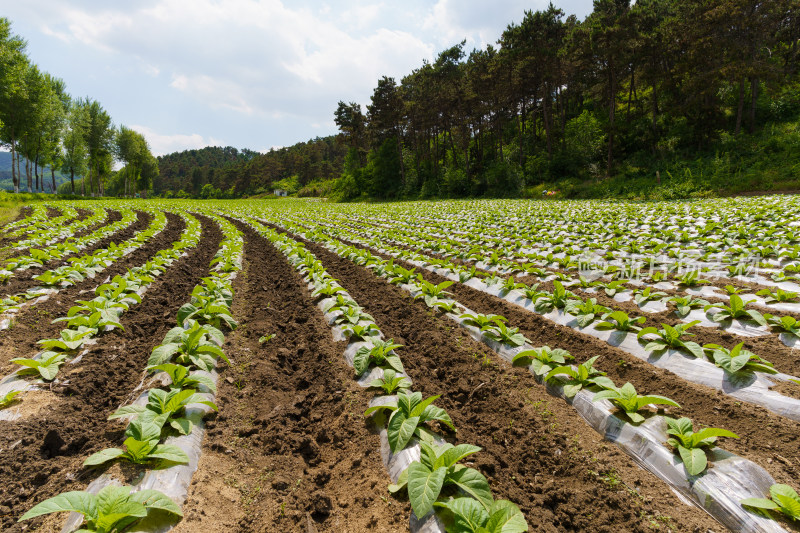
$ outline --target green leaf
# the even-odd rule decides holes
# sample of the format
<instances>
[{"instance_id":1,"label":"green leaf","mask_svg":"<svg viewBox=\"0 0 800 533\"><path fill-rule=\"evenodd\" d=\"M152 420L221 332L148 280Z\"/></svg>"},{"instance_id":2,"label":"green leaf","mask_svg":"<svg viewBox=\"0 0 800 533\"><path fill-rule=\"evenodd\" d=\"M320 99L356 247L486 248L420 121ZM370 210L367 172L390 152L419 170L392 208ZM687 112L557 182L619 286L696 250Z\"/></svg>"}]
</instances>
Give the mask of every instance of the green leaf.
<instances>
[{"instance_id":1,"label":"green leaf","mask_svg":"<svg viewBox=\"0 0 800 533\"><path fill-rule=\"evenodd\" d=\"M353 363L356 374L360 376L366 371L369 365L370 353L370 349L366 347L362 347L355 353Z\"/></svg>"},{"instance_id":2,"label":"green leaf","mask_svg":"<svg viewBox=\"0 0 800 533\"><path fill-rule=\"evenodd\" d=\"M27 520L32 518L51 513L64 511L75 512L82 514L90 520L95 520L98 515L98 501L96 496L83 491L70 491L46 500L36 505L22 516L19 521Z\"/></svg>"},{"instance_id":3,"label":"green leaf","mask_svg":"<svg viewBox=\"0 0 800 533\"><path fill-rule=\"evenodd\" d=\"M122 449L116 448L107 448L90 456L84 461L83 466L94 466L102 464L106 462L114 460L120 457L125 453Z\"/></svg>"},{"instance_id":4,"label":"green leaf","mask_svg":"<svg viewBox=\"0 0 800 533\"><path fill-rule=\"evenodd\" d=\"M455 531L462 532L477 533L485 531L484 526L489 519L489 515L480 503L473 499L468 497L459 497L446 502L436 503L437 507L443 507L448 509L453 513L454 521Z\"/></svg>"},{"instance_id":5,"label":"green leaf","mask_svg":"<svg viewBox=\"0 0 800 533\"><path fill-rule=\"evenodd\" d=\"M740 501L740 505L761 509L765 509L774 510L779 509L779 505L769 499L763 498L748 498Z\"/></svg>"},{"instance_id":6,"label":"green leaf","mask_svg":"<svg viewBox=\"0 0 800 533\"><path fill-rule=\"evenodd\" d=\"M698 475L706 469L707 465L707 460L704 449L699 448L689 449L683 446L679 446L678 449L680 456L688 473L693 476Z\"/></svg>"},{"instance_id":7,"label":"green leaf","mask_svg":"<svg viewBox=\"0 0 800 533\"><path fill-rule=\"evenodd\" d=\"M421 518L428 514L432 509L434 503L440 494L447 472L447 468L443 467L431 471L419 462L412 462L408 469L408 489L409 499L413 510L417 517Z\"/></svg>"},{"instance_id":8,"label":"green leaf","mask_svg":"<svg viewBox=\"0 0 800 533\"><path fill-rule=\"evenodd\" d=\"M178 447L173 445L159 444L161 445L156 446L154 450L148 454L148 458L159 459L179 464L188 464L189 459L185 452Z\"/></svg>"},{"instance_id":9,"label":"green leaf","mask_svg":"<svg viewBox=\"0 0 800 533\"><path fill-rule=\"evenodd\" d=\"M156 509L179 516L183 516L181 509L177 504L164 494L158 491L149 489L139 491L130 494L130 500L140 503L150 509Z\"/></svg>"},{"instance_id":10,"label":"green leaf","mask_svg":"<svg viewBox=\"0 0 800 533\"><path fill-rule=\"evenodd\" d=\"M448 482L456 485L467 494L478 500L488 511L493 501L491 490L487 480L478 470L471 468L464 468L451 473L447 478Z\"/></svg>"},{"instance_id":11,"label":"green leaf","mask_svg":"<svg viewBox=\"0 0 800 533\"><path fill-rule=\"evenodd\" d=\"M490 509L490 515L485 527L489 533L524 533L528 531L528 525L522 513L518 507L510 501L504 500L496 500L492 505Z\"/></svg>"},{"instance_id":12,"label":"green leaf","mask_svg":"<svg viewBox=\"0 0 800 533\"><path fill-rule=\"evenodd\" d=\"M395 453L403 449L413 436L416 429L419 423L419 417L406 417L406 414L397 409L390 419L387 430L387 435L391 450Z\"/></svg>"},{"instance_id":13,"label":"green leaf","mask_svg":"<svg viewBox=\"0 0 800 533\"><path fill-rule=\"evenodd\" d=\"M463 459L470 455L481 451L480 447L469 444L461 444L448 449L437 458L434 466L438 468L442 466L449 467L454 465Z\"/></svg>"}]
</instances>

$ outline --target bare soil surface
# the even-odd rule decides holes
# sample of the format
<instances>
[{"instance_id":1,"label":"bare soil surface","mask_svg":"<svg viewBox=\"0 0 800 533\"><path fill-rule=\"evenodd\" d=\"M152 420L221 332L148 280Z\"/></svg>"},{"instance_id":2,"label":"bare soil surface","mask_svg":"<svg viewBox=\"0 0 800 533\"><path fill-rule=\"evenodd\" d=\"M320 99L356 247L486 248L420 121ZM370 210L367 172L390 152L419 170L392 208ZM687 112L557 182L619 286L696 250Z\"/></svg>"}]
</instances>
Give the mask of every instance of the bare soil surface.
<instances>
[{"instance_id":1,"label":"bare soil surface","mask_svg":"<svg viewBox=\"0 0 800 533\"><path fill-rule=\"evenodd\" d=\"M388 477L381 462L379 440L362 416L370 395L358 386L342 354L347 344L333 341L331 332L300 277L289 265L282 254L250 228L237 224L246 236L243 270L235 281L234 314L242 325L227 337L225 348L234 365L221 374L217 398L220 409L217 419L209 423L199 467L193 479L183 521L176 527L176 533L203 531L250 532L297 531L335 532L408 531L409 504L387 498ZM276 336L263 344L258 339L270 333Z\"/></svg>"}]
</instances>

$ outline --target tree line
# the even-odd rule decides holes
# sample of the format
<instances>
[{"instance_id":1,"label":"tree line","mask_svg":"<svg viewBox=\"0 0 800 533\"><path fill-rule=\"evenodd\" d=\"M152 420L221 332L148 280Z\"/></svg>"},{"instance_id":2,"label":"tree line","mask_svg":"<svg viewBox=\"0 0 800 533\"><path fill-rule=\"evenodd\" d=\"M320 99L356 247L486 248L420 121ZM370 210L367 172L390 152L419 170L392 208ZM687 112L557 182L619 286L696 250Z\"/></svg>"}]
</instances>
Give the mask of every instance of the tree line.
<instances>
[{"instance_id":1,"label":"tree line","mask_svg":"<svg viewBox=\"0 0 800 533\"><path fill-rule=\"evenodd\" d=\"M510 23L495 45L466 52L462 41L397 81L389 76L379 79L365 111L356 103L340 101L333 117L349 149L337 190L342 199L450 196L517 195L523 186L550 182L567 175L597 180L634 167L654 175L670 161L709 148L723 136L736 137L756 130L767 121L795 118L800 110L798 59L800 52L800 4L795 0L610 0L594 0L593 11L583 22L552 5L541 11L526 11L520 23Z\"/></svg>"},{"instance_id":2,"label":"tree line","mask_svg":"<svg viewBox=\"0 0 800 533\"><path fill-rule=\"evenodd\" d=\"M109 195L132 196L137 192L145 193L151 186L153 178L158 175L158 166L143 135L125 126L115 127L108 113L99 102L89 97L75 98L68 94L64 82L39 68L26 54L27 43L23 38L13 33L11 21L0 17L0 144L10 149L12 156L12 177L14 192L20 192L24 172L28 192L56 192L56 170L71 177L68 188L63 187L57 192L96 196ZM125 163L119 171L113 172L114 160ZM50 181L45 176L45 168L50 170ZM76 175L79 179L76 188Z\"/></svg>"}]
</instances>

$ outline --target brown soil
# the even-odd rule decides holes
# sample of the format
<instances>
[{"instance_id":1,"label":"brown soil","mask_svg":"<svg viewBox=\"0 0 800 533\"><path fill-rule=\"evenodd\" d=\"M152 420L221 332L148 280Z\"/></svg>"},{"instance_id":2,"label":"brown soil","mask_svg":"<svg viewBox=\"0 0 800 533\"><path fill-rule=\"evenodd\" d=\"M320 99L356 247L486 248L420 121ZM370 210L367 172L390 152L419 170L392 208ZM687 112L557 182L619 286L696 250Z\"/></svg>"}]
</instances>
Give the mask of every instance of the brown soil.
<instances>
[{"instance_id":1,"label":"brown soil","mask_svg":"<svg viewBox=\"0 0 800 533\"><path fill-rule=\"evenodd\" d=\"M59 398L40 411L37 418L11 422L0 422L0 510L0 531L17 532L42 524L42 518L16 525L16 519L35 504L64 491L85 489L86 484L98 475L97 471L82 468L82 462L90 454L121 443L123 429L117 421L106 421L107 416L120 405L128 402L133 390L142 378L144 367L152 349L175 323L174 315L180 305L187 301L194 286L208 271L209 263L221 240L221 233L216 224L201 216L203 236L198 246L158 278L145 295L142 302L123 315L124 331L115 330L102 336L76 368L62 367L63 379L70 381L66 386L53 388ZM60 531L60 525L37 529L43 531Z\"/></svg>"},{"instance_id":2,"label":"brown soil","mask_svg":"<svg viewBox=\"0 0 800 533\"><path fill-rule=\"evenodd\" d=\"M185 226L183 219L176 215L167 214L168 224L164 231L136 250L117 261L93 279L87 279L77 285L63 289L44 302L24 308L14 318L14 326L0 333L0 372L6 374L14 370L17 366L7 362L14 357L30 357L38 351L37 341L41 339L55 338L64 327L62 322L51 323L53 319L65 316L76 300L88 300L94 297L93 290L107 278L112 278L118 274L123 274L130 268L141 265L163 248L171 247L171 243L177 241ZM135 232L146 227L145 221L139 221L140 229L130 228L109 239L118 243L130 238ZM105 240L107 245L111 240Z\"/></svg>"},{"instance_id":3,"label":"brown soil","mask_svg":"<svg viewBox=\"0 0 800 533\"><path fill-rule=\"evenodd\" d=\"M183 522L175 529L176 533L203 531L316 531L320 532L407 531L409 504L385 498L389 481L381 462L378 436L371 432L362 415L370 396L354 382L352 371L341 357L346 344L332 341L330 329L312 301L299 276L289 265L282 254L249 228L239 225L246 235L244 268L235 282L234 315L243 325L228 337L225 350L235 363L221 375L217 399L220 411L215 421L210 422L198 470L193 479ZM266 334L277 334L272 340L260 345L257 339Z\"/></svg>"},{"instance_id":4,"label":"brown soil","mask_svg":"<svg viewBox=\"0 0 800 533\"><path fill-rule=\"evenodd\" d=\"M0 285L0 292L5 295L16 295L38 285L33 277L47 271L68 263L67 256L61 259L52 260L37 268L30 268L18 272L4 285ZM96 242L80 251L80 256L91 254L96 250L107 247L111 242L120 243L130 238L137 232L147 228L152 217L144 212L137 212L137 219L134 223L118 232ZM112 210L105 225L109 225L122 219L120 212ZM19 257L28 254L30 249L26 249L15 254L14 257Z\"/></svg>"},{"instance_id":5,"label":"brown soil","mask_svg":"<svg viewBox=\"0 0 800 533\"><path fill-rule=\"evenodd\" d=\"M385 335L404 345L400 354L417 390L427 395L442 394L437 404L447 409L458 430L457 441L477 444L484 450L474 456L474 464L490 481L495 497L509 499L519 504L533 531L649 531L655 524L664 525L675 531L720 531L720 526L698 509L683 505L652 475L636 466L625 454L599 436L564 402L550 397L528 371L503 364L487 347L472 340L466 332L429 312L421 301L414 302L402 291L364 269L344 260L315 244L306 242L307 247L321 260L330 274L373 316Z\"/></svg>"}]
</instances>

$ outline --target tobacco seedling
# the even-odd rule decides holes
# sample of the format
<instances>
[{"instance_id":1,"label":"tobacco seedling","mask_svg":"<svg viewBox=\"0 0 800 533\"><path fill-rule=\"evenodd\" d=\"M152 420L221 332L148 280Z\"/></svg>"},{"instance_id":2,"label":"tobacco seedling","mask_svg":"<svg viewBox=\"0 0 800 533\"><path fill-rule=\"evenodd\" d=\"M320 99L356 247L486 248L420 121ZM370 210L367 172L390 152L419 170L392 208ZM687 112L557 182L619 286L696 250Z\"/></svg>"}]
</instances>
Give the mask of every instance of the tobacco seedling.
<instances>
[{"instance_id":1,"label":"tobacco seedling","mask_svg":"<svg viewBox=\"0 0 800 533\"><path fill-rule=\"evenodd\" d=\"M365 340L370 337L378 335L380 332L376 324L369 322L361 325L354 323L347 324L342 327L342 331L344 335L352 339L360 339ZM365 315L370 319L369 315Z\"/></svg>"},{"instance_id":2,"label":"tobacco seedling","mask_svg":"<svg viewBox=\"0 0 800 533\"><path fill-rule=\"evenodd\" d=\"M679 285L686 287L695 287L701 284L705 284L712 283L708 280L702 279L699 278L699 272L696 270L691 270L685 274L678 277Z\"/></svg>"},{"instance_id":3,"label":"tobacco seedling","mask_svg":"<svg viewBox=\"0 0 800 533\"><path fill-rule=\"evenodd\" d=\"M312 297L322 296L327 297L333 296L340 292L345 292L345 289L338 285L333 284L337 279L329 278L324 281L317 284L312 294Z\"/></svg>"},{"instance_id":4,"label":"tobacco seedling","mask_svg":"<svg viewBox=\"0 0 800 533\"><path fill-rule=\"evenodd\" d=\"M535 310L542 313L544 312L548 312L554 309L563 309L570 298L575 298L575 295L571 292L566 290L562 283L557 280L553 280L554 289L552 293L546 293L535 301Z\"/></svg>"},{"instance_id":5,"label":"tobacco seedling","mask_svg":"<svg viewBox=\"0 0 800 533\"><path fill-rule=\"evenodd\" d=\"M17 358L11 359L12 364L13 363L26 367L18 372L22 375L31 374L38 374L46 381L50 381L54 379L58 372L61 365L65 362L66 356L65 354L50 351L46 351L41 354L40 359L26 358Z\"/></svg>"},{"instance_id":6,"label":"tobacco seedling","mask_svg":"<svg viewBox=\"0 0 800 533\"><path fill-rule=\"evenodd\" d=\"M189 374L189 370L186 366L170 363L161 364L147 369L153 372L160 371L164 372L170 377L171 381L170 387L179 389L194 388L201 386L205 387L212 392L216 392L216 386L213 380L207 375L197 373L193 374Z\"/></svg>"},{"instance_id":7,"label":"tobacco seedling","mask_svg":"<svg viewBox=\"0 0 800 533\"><path fill-rule=\"evenodd\" d=\"M270 340L276 336L276 334L266 334L268 335L261 336L258 340L259 344L263 344L270 341Z\"/></svg>"},{"instance_id":8,"label":"tobacco seedling","mask_svg":"<svg viewBox=\"0 0 800 533\"><path fill-rule=\"evenodd\" d=\"M744 289L743 288L739 288L732 285L724 285L723 290L727 293L725 294L731 295L738 294L744 291Z\"/></svg>"},{"instance_id":9,"label":"tobacco seedling","mask_svg":"<svg viewBox=\"0 0 800 533\"><path fill-rule=\"evenodd\" d=\"M790 334L800 338L800 321L790 316L784 316L780 317L769 314L763 314L769 326L773 328Z\"/></svg>"},{"instance_id":10,"label":"tobacco seedling","mask_svg":"<svg viewBox=\"0 0 800 533\"><path fill-rule=\"evenodd\" d=\"M481 329L495 322L504 322L508 319L500 315L496 315L492 314L486 315L478 313L474 314L464 313L458 318L464 319L464 323L471 326L474 326Z\"/></svg>"},{"instance_id":11,"label":"tobacco seedling","mask_svg":"<svg viewBox=\"0 0 800 533\"><path fill-rule=\"evenodd\" d=\"M529 527L520 509L513 503L507 500L494 500L487 511L481 503L472 498L466 497L460 497L443 502L436 502L434 506L446 509L452 516L452 521L449 517L445 519L446 525L452 523L452 527L447 529L447 531L470 533L521 533L529 531Z\"/></svg>"},{"instance_id":12,"label":"tobacco seedling","mask_svg":"<svg viewBox=\"0 0 800 533\"><path fill-rule=\"evenodd\" d=\"M16 401L20 401L15 397L23 392L18 390L16 391L11 391L4 395L0 400L0 409L4 409Z\"/></svg>"},{"instance_id":13,"label":"tobacco seedling","mask_svg":"<svg viewBox=\"0 0 800 533\"><path fill-rule=\"evenodd\" d=\"M426 281L420 276L418 276L419 289L422 292L413 298L418 299L423 298L428 307L433 307L435 303L444 295L450 295L453 293L444 290L452 285L453 281L445 281L436 285Z\"/></svg>"},{"instance_id":14,"label":"tobacco seedling","mask_svg":"<svg viewBox=\"0 0 800 533\"><path fill-rule=\"evenodd\" d=\"M799 297L797 292L786 291L780 288L776 288L774 291L769 289L763 289L757 292L756 295L764 297L765 302L768 304L788 302L794 301Z\"/></svg>"},{"instance_id":15,"label":"tobacco seedling","mask_svg":"<svg viewBox=\"0 0 800 533\"><path fill-rule=\"evenodd\" d=\"M567 375L568 379L563 382L563 387L564 393L567 398L572 398L582 389L595 385L604 388L608 388L614 385L610 379L605 377L606 373L595 369L593 365L600 356L594 356L575 368L567 365L557 366L553 368L545 375L544 380L547 382L557 379L557 375Z\"/></svg>"},{"instance_id":16,"label":"tobacco seedling","mask_svg":"<svg viewBox=\"0 0 800 533\"><path fill-rule=\"evenodd\" d=\"M596 298L590 298L585 301L579 300L570 300L565 308L566 312L575 316L579 327L585 327L592 323L595 319L611 311L611 309L598 303Z\"/></svg>"},{"instance_id":17,"label":"tobacco seedling","mask_svg":"<svg viewBox=\"0 0 800 533\"><path fill-rule=\"evenodd\" d=\"M154 421L161 415L168 414L166 422L180 434L187 435L191 433L192 429L202 418L202 413L193 413L186 417L185 408L191 404L204 404L217 411L217 406L193 389L180 389L174 388L167 392L160 389L151 389L148 394L148 402L145 406L139 405L130 405L121 407L107 418L111 420L133 415L143 422Z\"/></svg>"},{"instance_id":18,"label":"tobacco seedling","mask_svg":"<svg viewBox=\"0 0 800 533\"><path fill-rule=\"evenodd\" d=\"M484 510L488 510L494 502L487 479L479 471L457 463L482 449L470 444L461 444L457 446L448 443L438 446L420 442L421 453L420 460L412 462L400 476L397 483L389 486L389 491L395 493L406 487L413 511L417 517L423 517L433 510L434 505L446 487L459 489L474 499Z\"/></svg>"},{"instance_id":19,"label":"tobacco seedling","mask_svg":"<svg viewBox=\"0 0 800 533\"><path fill-rule=\"evenodd\" d=\"M400 285L407 284L416 279L417 275L419 275L415 273L416 267L409 270L399 265L395 265L392 275L389 280L391 284Z\"/></svg>"},{"instance_id":20,"label":"tobacco seedling","mask_svg":"<svg viewBox=\"0 0 800 533\"><path fill-rule=\"evenodd\" d=\"M745 309L746 305L756 300L750 300L744 303L739 295L733 294L730 297L730 305L726 305L718 303L707 305L704 309L707 313L711 308L719 310L712 316L712 320L716 322L723 322L735 319L747 319L752 320L763 326L767 325L766 319L759 311L751 309Z\"/></svg>"},{"instance_id":21,"label":"tobacco seedling","mask_svg":"<svg viewBox=\"0 0 800 533\"><path fill-rule=\"evenodd\" d=\"M76 512L83 515L87 523L78 532L113 533L123 531L135 522L147 516L149 511L157 510L175 515L179 517L183 516L180 507L168 497L159 491L148 489L132 492L134 487L109 485L101 489L97 494L81 491L70 491L41 502L24 514L18 521L22 521L56 512Z\"/></svg>"},{"instance_id":22,"label":"tobacco seedling","mask_svg":"<svg viewBox=\"0 0 800 533\"><path fill-rule=\"evenodd\" d=\"M535 302L541 297L548 295L548 291L540 290L538 288L540 284L539 283L535 283L523 289L523 294L529 299L533 302Z\"/></svg>"},{"instance_id":23,"label":"tobacco seedling","mask_svg":"<svg viewBox=\"0 0 800 533\"><path fill-rule=\"evenodd\" d=\"M388 368L383 370L383 374L382 378L376 379L370 382L369 386L382 389L386 395L394 394L396 390L402 390L410 388L411 384L410 380L403 376L398 376L395 370Z\"/></svg>"},{"instance_id":24,"label":"tobacco seedling","mask_svg":"<svg viewBox=\"0 0 800 533\"><path fill-rule=\"evenodd\" d=\"M646 287L644 290L638 291L634 293L634 300L636 304L640 307L651 301L656 301L661 299L667 296L667 293L660 291L652 291L652 287Z\"/></svg>"},{"instance_id":25,"label":"tobacco seedling","mask_svg":"<svg viewBox=\"0 0 800 533\"><path fill-rule=\"evenodd\" d=\"M657 336L653 339L644 339L648 341L644 348L647 352L661 352L669 348L676 349L684 349L696 357L702 358L705 353L702 347L698 344L694 342L680 340L684 336L694 336L694 334L686 332L688 329L699 323L699 321L694 321L687 323L679 324L672 326L662 323L663 329L658 329L654 327L648 327L641 330L637 335L637 339L642 339L645 335L652 334Z\"/></svg>"},{"instance_id":26,"label":"tobacco seedling","mask_svg":"<svg viewBox=\"0 0 800 533\"><path fill-rule=\"evenodd\" d=\"M706 300L692 297L691 295L685 296L675 296L666 300L675 304L676 308L676 314L681 317L686 317L692 309L699 308L703 308L710 303Z\"/></svg>"},{"instance_id":27,"label":"tobacco seedling","mask_svg":"<svg viewBox=\"0 0 800 533\"><path fill-rule=\"evenodd\" d=\"M442 423L455 431L452 421L444 409L431 404L441 396L431 396L424 400L420 392L409 393L401 389L397 397L397 405L381 405L368 408L363 415L367 417L378 411L386 410L391 411L387 429L387 435L391 450L395 453L404 448L413 437L417 437L421 441L433 442L434 436L423 424L434 421Z\"/></svg>"},{"instance_id":28,"label":"tobacco seedling","mask_svg":"<svg viewBox=\"0 0 800 533\"><path fill-rule=\"evenodd\" d=\"M384 365L388 365L398 372L405 372L400 358L392 351L403 346L399 344L395 344L391 338L387 342L371 336L372 347L363 346L355 354L353 363L356 374L360 376L373 364L380 367Z\"/></svg>"},{"instance_id":29,"label":"tobacco seedling","mask_svg":"<svg viewBox=\"0 0 800 533\"><path fill-rule=\"evenodd\" d=\"M790 486L783 484L773 484L770 488L770 493L771 499L761 498L748 498L741 501L741 505L752 508L757 510L766 516L769 516L768 511L773 510L778 511L793 521L800 521L800 497L796 491Z\"/></svg>"},{"instance_id":30,"label":"tobacco seedling","mask_svg":"<svg viewBox=\"0 0 800 533\"><path fill-rule=\"evenodd\" d=\"M441 311L447 313L455 313L458 309L457 302L454 300L439 300L434 303L433 307L437 308Z\"/></svg>"},{"instance_id":31,"label":"tobacco seedling","mask_svg":"<svg viewBox=\"0 0 800 533\"><path fill-rule=\"evenodd\" d=\"M224 300L220 299L216 299L213 295L206 296L201 294L193 294L191 303L186 303L180 307L177 313L177 320L178 324L183 324L188 320L194 320L203 324L208 324L218 329L222 327L223 324L232 330L238 326L238 322L233 317L230 309Z\"/></svg>"},{"instance_id":32,"label":"tobacco seedling","mask_svg":"<svg viewBox=\"0 0 800 533\"><path fill-rule=\"evenodd\" d=\"M83 466L95 466L116 460L123 460L138 464L151 463L157 461L161 461L179 464L187 464L189 460L187 455L178 447L173 445L159 444L163 425L169 417L169 413L164 413L150 420L139 417L131 421L125 433L127 437L123 444L126 449L114 448L108 448L93 454L84 461Z\"/></svg>"},{"instance_id":33,"label":"tobacco seedling","mask_svg":"<svg viewBox=\"0 0 800 533\"><path fill-rule=\"evenodd\" d=\"M162 344L154 348L148 363L149 368L170 362L174 359L176 363L183 365L194 365L203 370L210 371L214 369L217 359L223 359L227 364L231 362L218 345L225 341L223 334L213 326L207 324L201 325L193 320L190 327L185 330L181 327L172 328L166 335Z\"/></svg>"},{"instance_id":34,"label":"tobacco seedling","mask_svg":"<svg viewBox=\"0 0 800 533\"><path fill-rule=\"evenodd\" d=\"M508 328L506 324L499 320L495 320L494 323L483 327L481 330L485 336L491 339L514 347L523 345L524 343L529 341L523 334L519 333L519 328L514 327Z\"/></svg>"},{"instance_id":35,"label":"tobacco seedling","mask_svg":"<svg viewBox=\"0 0 800 533\"><path fill-rule=\"evenodd\" d=\"M339 325L343 324L348 325L353 325L358 324L359 321L363 320L374 321L373 317L367 313L363 312L361 307L357 306L350 306L348 307L344 307L340 310L340 314L335 318L334 323Z\"/></svg>"},{"instance_id":36,"label":"tobacco seedling","mask_svg":"<svg viewBox=\"0 0 800 533\"><path fill-rule=\"evenodd\" d=\"M728 372L733 373L739 372L750 373L756 371L771 374L776 374L777 372L772 363L763 359L750 351L743 349L743 342L738 344L729 350L721 346L714 344L707 344L702 347L709 352L716 366L722 368Z\"/></svg>"},{"instance_id":37,"label":"tobacco seedling","mask_svg":"<svg viewBox=\"0 0 800 533\"><path fill-rule=\"evenodd\" d=\"M638 325L646 322L646 317L630 318L624 311L614 311L604 315L601 322L598 322L594 327L599 330L607 330L614 329L618 331L624 331L637 332L643 329Z\"/></svg>"},{"instance_id":38,"label":"tobacco seedling","mask_svg":"<svg viewBox=\"0 0 800 533\"><path fill-rule=\"evenodd\" d=\"M60 332L60 339L47 339L36 342L43 345L44 350L51 350L56 348L62 351L71 351L80 348L95 332L95 330L81 326L77 330L69 329L65 329Z\"/></svg>"},{"instance_id":39,"label":"tobacco seedling","mask_svg":"<svg viewBox=\"0 0 800 533\"><path fill-rule=\"evenodd\" d=\"M106 309L107 310L97 311L87 315L81 314L71 317L61 317L53 320L53 323L60 321L66 321L68 327L76 330L82 327L92 330L94 335L102 328L109 326L115 327L124 331L124 328L119 321L119 316L114 310Z\"/></svg>"},{"instance_id":40,"label":"tobacco seedling","mask_svg":"<svg viewBox=\"0 0 800 533\"><path fill-rule=\"evenodd\" d=\"M629 281L625 279L617 279L604 284L600 283L597 285L604 289L605 294L609 297L613 297L618 293L623 292L628 289L624 285Z\"/></svg>"},{"instance_id":41,"label":"tobacco seedling","mask_svg":"<svg viewBox=\"0 0 800 533\"><path fill-rule=\"evenodd\" d=\"M606 399L611 401L615 406L624 411L630 420L635 424L641 423L645 420L644 416L638 413L642 408L650 404L669 405L669 406L680 407L678 403L668 398L658 395L638 395L632 384L628 383L619 388L615 387L610 387L595 394L593 401L595 402Z\"/></svg>"},{"instance_id":42,"label":"tobacco seedling","mask_svg":"<svg viewBox=\"0 0 800 533\"><path fill-rule=\"evenodd\" d=\"M725 429L715 428L704 428L697 432L693 432L693 422L688 418L674 419L670 417L663 417L668 425L667 434L671 436L667 441L679 454L689 475L695 476L703 472L707 467L706 449L714 446L718 437L740 438L735 434Z\"/></svg>"},{"instance_id":43,"label":"tobacco seedling","mask_svg":"<svg viewBox=\"0 0 800 533\"><path fill-rule=\"evenodd\" d=\"M552 350L549 346L542 346L542 347L520 352L513 357L512 364L529 364L535 375L542 376L548 373L555 368L564 365L567 359L575 358L566 350L557 348Z\"/></svg>"}]
</instances>

